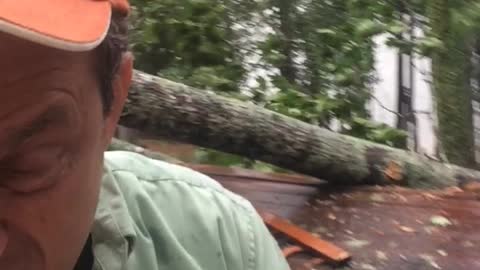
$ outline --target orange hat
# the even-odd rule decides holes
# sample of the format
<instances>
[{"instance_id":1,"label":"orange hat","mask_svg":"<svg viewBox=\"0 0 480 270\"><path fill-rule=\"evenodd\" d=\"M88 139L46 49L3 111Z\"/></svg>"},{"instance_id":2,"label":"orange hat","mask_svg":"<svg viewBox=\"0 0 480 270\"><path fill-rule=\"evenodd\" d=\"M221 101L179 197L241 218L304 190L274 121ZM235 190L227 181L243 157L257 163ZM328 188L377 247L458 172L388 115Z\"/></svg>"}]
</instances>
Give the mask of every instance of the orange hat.
<instances>
[{"instance_id":1,"label":"orange hat","mask_svg":"<svg viewBox=\"0 0 480 270\"><path fill-rule=\"evenodd\" d=\"M71 51L88 51L93 49L101 43L107 34L111 19L112 9L117 13L127 16L129 12L129 5L127 0L0 0L0 32L4 32L18 37L27 40L47 46L59 49Z\"/></svg>"}]
</instances>

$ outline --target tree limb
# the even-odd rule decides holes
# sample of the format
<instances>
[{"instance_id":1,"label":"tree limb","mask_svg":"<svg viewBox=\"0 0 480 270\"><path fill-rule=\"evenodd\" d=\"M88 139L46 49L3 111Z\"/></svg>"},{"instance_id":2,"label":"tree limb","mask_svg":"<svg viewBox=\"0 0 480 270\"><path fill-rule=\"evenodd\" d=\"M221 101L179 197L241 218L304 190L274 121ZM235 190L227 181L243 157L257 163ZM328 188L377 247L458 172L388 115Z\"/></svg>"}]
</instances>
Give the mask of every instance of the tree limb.
<instances>
[{"instance_id":1,"label":"tree limb","mask_svg":"<svg viewBox=\"0 0 480 270\"><path fill-rule=\"evenodd\" d=\"M196 89L137 71L134 76L133 85L120 123L124 126L141 130L147 133L247 157L269 163L304 174L312 176L337 184L397 184L420 188L456 186L462 181L479 181L480 172L432 161L425 157L409 152L335 133L319 127L249 104L219 96L213 93Z\"/></svg>"}]
</instances>

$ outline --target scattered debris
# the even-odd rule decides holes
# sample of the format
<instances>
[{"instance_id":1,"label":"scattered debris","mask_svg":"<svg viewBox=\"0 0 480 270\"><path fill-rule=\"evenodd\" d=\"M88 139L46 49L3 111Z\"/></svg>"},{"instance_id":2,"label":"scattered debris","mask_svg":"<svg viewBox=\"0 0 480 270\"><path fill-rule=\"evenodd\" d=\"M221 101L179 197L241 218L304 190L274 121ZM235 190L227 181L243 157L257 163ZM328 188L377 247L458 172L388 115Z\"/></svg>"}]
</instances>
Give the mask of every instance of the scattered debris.
<instances>
[{"instance_id":1,"label":"scattered debris","mask_svg":"<svg viewBox=\"0 0 480 270\"><path fill-rule=\"evenodd\" d=\"M382 261L388 260L388 257L385 252L377 250L376 253L376 255L379 260L384 260Z\"/></svg>"},{"instance_id":2,"label":"scattered debris","mask_svg":"<svg viewBox=\"0 0 480 270\"><path fill-rule=\"evenodd\" d=\"M362 248L371 244L369 241L352 238L351 240L345 242L345 245L351 248Z\"/></svg>"},{"instance_id":3,"label":"scattered debris","mask_svg":"<svg viewBox=\"0 0 480 270\"><path fill-rule=\"evenodd\" d=\"M459 187L448 187L450 188L446 188L443 192L443 194L452 196L457 194L462 193L465 191Z\"/></svg>"},{"instance_id":4,"label":"scattered debris","mask_svg":"<svg viewBox=\"0 0 480 270\"><path fill-rule=\"evenodd\" d=\"M416 230L410 227L404 226L399 226L399 229L404 232L411 233L415 233L416 231Z\"/></svg>"},{"instance_id":5,"label":"scattered debris","mask_svg":"<svg viewBox=\"0 0 480 270\"><path fill-rule=\"evenodd\" d=\"M400 194L396 194L396 197L402 201L404 202L408 202L408 199L404 196Z\"/></svg>"},{"instance_id":6,"label":"scattered debris","mask_svg":"<svg viewBox=\"0 0 480 270\"><path fill-rule=\"evenodd\" d=\"M437 253L444 257L448 256L448 253L446 251L442 250L437 250Z\"/></svg>"},{"instance_id":7,"label":"scattered debris","mask_svg":"<svg viewBox=\"0 0 480 270\"><path fill-rule=\"evenodd\" d=\"M372 194L370 197L371 200L377 202L385 202L385 197L384 199L383 195L379 194Z\"/></svg>"},{"instance_id":8,"label":"scattered debris","mask_svg":"<svg viewBox=\"0 0 480 270\"><path fill-rule=\"evenodd\" d=\"M325 234L329 232L328 229L322 226L319 226L315 227L312 231L313 233L320 234Z\"/></svg>"},{"instance_id":9,"label":"scattered debris","mask_svg":"<svg viewBox=\"0 0 480 270\"><path fill-rule=\"evenodd\" d=\"M426 192L427 193L423 193L423 195L426 199L433 200L438 200L439 198L439 197L430 193Z\"/></svg>"},{"instance_id":10,"label":"scattered debris","mask_svg":"<svg viewBox=\"0 0 480 270\"><path fill-rule=\"evenodd\" d=\"M442 216L432 216L430 220L433 225L441 227L447 227L453 225L451 221L448 219Z\"/></svg>"},{"instance_id":11,"label":"scattered debris","mask_svg":"<svg viewBox=\"0 0 480 270\"><path fill-rule=\"evenodd\" d=\"M337 195L329 194L329 197L333 200L335 200L339 197Z\"/></svg>"},{"instance_id":12,"label":"scattered debris","mask_svg":"<svg viewBox=\"0 0 480 270\"><path fill-rule=\"evenodd\" d=\"M253 196L258 208L265 208L286 219L292 219L294 224L308 224L306 231L314 238L323 238L324 241L341 247L352 254L352 260L347 264L337 264L320 255L300 241L272 228L282 247L297 245L305 251L288 258L292 270L334 269L351 270L373 269L382 270L420 269L425 270L467 270L480 269L480 260L476 254L480 245L478 237L480 203L469 193L448 196L437 190L428 191L424 194L425 190L400 189L389 187L375 188L363 186L345 190L327 185L319 187L295 187L289 192L282 186L272 191L241 184L249 189L240 193ZM306 264L316 257L325 259L328 264L305 268ZM337 194L337 201L333 202L327 197L331 193ZM231 179L227 179L225 183L229 187ZM313 205L303 205L307 201ZM263 181L258 186L263 188ZM287 254L293 251L286 249ZM263 195L259 197L259 189ZM319 210L312 210L315 206Z\"/></svg>"},{"instance_id":13,"label":"scattered debris","mask_svg":"<svg viewBox=\"0 0 480 270\"><path fill-rule=\"evenodd\" d=\"M469 248L474 247L474 244L470 241L464 241L462 244L463 247Z\"/></svg>"},{"instance_id":14,"label":"scattered debris","mask_svg":"<svg viewBox=\"0 0 480 270\"><path fill-rule=\"evenodd\" d=\"M363 263L360 265L360 269L365 270L377 270L377 268L372 265Z\"/></svg>"},{"instance_id":15,"label":"scattered debris","mask_svg":"<svg viewBox=\"0 0 480 270\"><path fill-rule=\"evenodd\" d=\"M394 242L393 242L392 241L388 243L388 246L393 249L399 248L397 247L399 246L398 243Z\"/></svg>"},{"instance_id":16,"label":"scattered debris","mask_svg":"<svg viewBox=\"0 0 480 270\"><path fill-rule=\"evenodd\" d=\"M420 258L424 260L428 263L433 267L436 269L442 269L435 261L433 256L427 254L423 254L419 256Z\"/></svg>"},{"instance_id":17,"label":"scattered debris","mask_svg":"<svg viewBox=\"0 0 480 270\"><path fill-rule=\"evenodd\" d=\"M330 200L322 200L316 199L315 202L320 205L325 206L330 206L334 204L334 201Z\"/></svg>"},{"instance_id":18,"label":"scattered debris","mask_svg":"<svg viewBox=\"0 0 480 270\"><path fill-rule=\"evenodd\" d=\"M332 213L330 213L327 215L328 219L332 220L336 220L338 218Z\"/></svg>"},{"instance_id":19,"label":"scattered debris","mask_svg":"<svg viewBox=\"0 0 480 270\"><path fill-rule=\"evenodd\" d=\"M343 209L337 206L333 206L331 207L332 211L337 212L343 211L341 210Z\"/></svg>"},{"instance_id":20,"label":"scattered debris","mask_svg":"<svg viewBox=\"0 0 480 270\"><path fill-rule=\"evenodd\" d=\"M324 259L320 258L314 258L316 259L311 259L313 260L308 261L304 264L304 268L309 269L317 269L313 267L323 264L325 261Z\"/></svg>"},{"instance_id":21,"label":"scattered debris","mask_svg":"<svg viewBox=\"0 0 480 270\"><path fill-rule=\"evenodd\" d=\"M434 233L438 232L438 228L437 228L433 226L425 226L424 229L426 233L430 235Z\"/></svg>"}]
</instances>

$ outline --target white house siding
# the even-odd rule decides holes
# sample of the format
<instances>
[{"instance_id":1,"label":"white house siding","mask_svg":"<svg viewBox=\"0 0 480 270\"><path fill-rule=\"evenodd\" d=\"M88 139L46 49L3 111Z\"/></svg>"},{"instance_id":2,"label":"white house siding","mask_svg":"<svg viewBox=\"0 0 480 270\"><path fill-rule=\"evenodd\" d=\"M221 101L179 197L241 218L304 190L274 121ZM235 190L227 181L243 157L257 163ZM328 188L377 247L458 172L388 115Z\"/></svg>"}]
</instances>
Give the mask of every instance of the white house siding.
<instances>
[{"instance_id":1,"label":"white house siding","mask_svg":"<svg viewBox=\"0 0 480 270\"><path fill-rule=\"evenodd\" d=\"M398 111L398 57L397 50L385 46L386 36L380 36L375 38L376 47L375 66L378 80L374 86L374 95L377 99L372 101L370 107L372 114L373 120L379 122L387 124L393 127L397 125L397 116L387 110ZM419 152L434 155L436 151L436 140L434 135L432 115L425 112L432 112L432 98L430 88L429 79L430 61L425 58L421 58L417 56L414 60L413 99L413 106L414 110L420 112L416 114L417 126L417 148Z\"/></svg>"}]
</instances>

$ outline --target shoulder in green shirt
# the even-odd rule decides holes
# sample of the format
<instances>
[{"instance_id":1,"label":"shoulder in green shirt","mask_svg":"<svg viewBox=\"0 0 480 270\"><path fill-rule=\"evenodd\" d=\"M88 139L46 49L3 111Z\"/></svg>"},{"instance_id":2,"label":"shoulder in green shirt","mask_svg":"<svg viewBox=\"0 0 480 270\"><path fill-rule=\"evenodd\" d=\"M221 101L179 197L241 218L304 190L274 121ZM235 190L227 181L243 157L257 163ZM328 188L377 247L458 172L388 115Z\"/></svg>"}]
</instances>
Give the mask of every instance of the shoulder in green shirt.
<instances>
[{"instance_id":1,"label":"shoulder in green shirt","mask_svg":"<svg viewBox=\"0 0 480 270\"><path fill-rule=\"evenodd\" d=\"M150 159L137 154L125 152L106 152L105 157L105 169L99 203L92 232L94 263L94 269L103 270L261 270L288 270L289 268L280 251L279 247L250 203L241 197L228 191L209 177L184 167Z\"/></svg>"}]
</instances>

